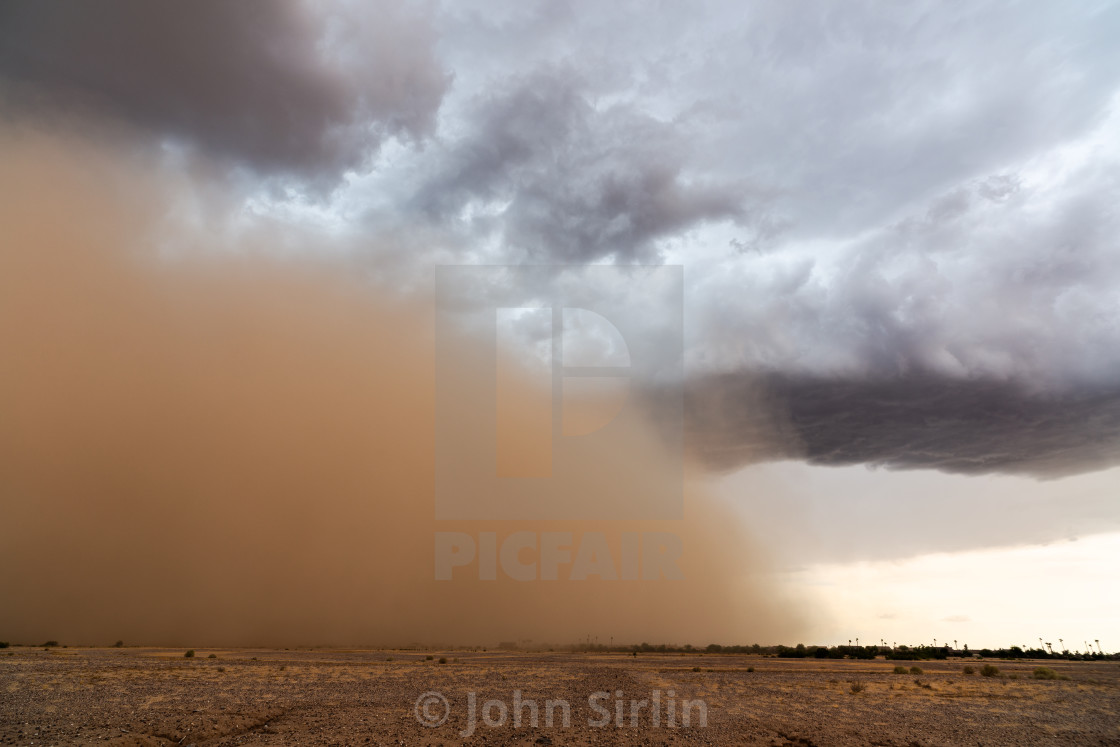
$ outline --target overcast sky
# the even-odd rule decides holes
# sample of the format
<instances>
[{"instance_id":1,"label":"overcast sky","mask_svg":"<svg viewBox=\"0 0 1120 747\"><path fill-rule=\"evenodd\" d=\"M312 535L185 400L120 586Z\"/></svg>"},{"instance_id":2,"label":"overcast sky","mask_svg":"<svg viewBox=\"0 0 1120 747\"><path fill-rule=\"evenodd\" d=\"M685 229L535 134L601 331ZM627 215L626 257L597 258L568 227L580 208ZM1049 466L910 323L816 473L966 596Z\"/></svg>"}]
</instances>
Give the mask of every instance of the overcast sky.
<instances>
[{"instance_id":1,"label":"overcast sky","mask_svg":"<svg viewBox=\"0 0 1120 747\"><path fill-rule=\"evenodd\" d=\"M916 371L957 378L1022 379L1040 384L1113 383L1120 356L1117 335L1116 193L1120 12L1113 3L917 3L885 7L876 3L633 4L511 3L386 4L194 3L189 6L121 0L94 8L81 4L5 3L0 52L8 112L57 122L62 112L127 124L168 147L214 156L249 172L246 194L253 207L323 221L370 236L392 232L423 235L426 251L415 262L680 263L688 269L690 359L697 368L772 370L830 376L894 376Z\"/></svg>"},{"instance_id":2,"label":"overcast sky","mask_svg":"<svg viewBox=\"0 0 1120 747\"><path fill-rule=\"evenodd\" d=\"M436 264L566 264L523 289L527 306L547 285L580 282L582 264L671 264L684 266L685 382L643 382L650 406L685 392L687 444L731 494L757 492L757 463L788 459L801 487L859 464L880 467L872 499L860 484L839 491L892 507L912 485L951 478L969 505L947 504L980 515L1014 512L1013 485L1057 510L1070 500L1067 524L1047 524L1042 508L996 533L918 530L917 547L882 543L882 556L1038 542L1116 529L1115 472L1101 472L1076 498L1059 487L1120 463L1120 5L1114 2L576 3L564 2L324 3L113 0L104 4L0 2L0 95L3 123L55 131L110 134L171 168L202 169L221 187L219 203L202 207L199 222L274 220L323 238L310 251L345 258L358 273L407 292L427 293ZM815 547L816 562L868 559L826 542ZM806 499L806 516L823 517L823 486ZM651 336L666 322L651 312L644 321ZM912 500L928 507L939 499L928 493Z\"/></svg>"}]
</instances>

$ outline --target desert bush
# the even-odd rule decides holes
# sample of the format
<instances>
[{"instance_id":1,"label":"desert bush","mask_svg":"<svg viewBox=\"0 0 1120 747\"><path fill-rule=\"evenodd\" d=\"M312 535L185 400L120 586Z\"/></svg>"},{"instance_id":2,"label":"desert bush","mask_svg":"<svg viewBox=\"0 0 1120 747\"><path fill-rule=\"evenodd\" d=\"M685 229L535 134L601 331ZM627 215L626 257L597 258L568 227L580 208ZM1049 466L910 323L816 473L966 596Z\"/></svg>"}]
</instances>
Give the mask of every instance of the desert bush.
<instances>
[{"instance_id":1,"label":"desert bush","mask_svg":"<svg viewBox=\"0 0 1120 747\"><path fill-rule=\"evenodd\" d=\"M445 664L448 662L447 661L446 657L440 657L438 661L439 664Z\"/></svg>"},{"instance_id":2,"label":"desert bush","mask_svg":"<svg viewBox=\"0 0 1120 747\"><path fill-rule=\"evenodd\" d=\"M431 655L427 655L425 658L429 661L433 660L435 658Z\"/></svg>"},{"instance_id":3,"label":"desert bush","mask_svg":"<svg viewBox=\"0 0 1120 747\"><path fill-rule=\"evenodd\" d=\"M10 643L6 641L0 641L0 649L5 649L9 647Z\"/></svg>"},{"instance_id":4,"label":"desert bush","mask_svg":"<svg viewBox=\"0 0 1120 747\"><path fill-rule=\"evenodd\" d=\"M114 645L114 647L119 648L123 647L125 645L124 644L123 640L117 640Z\"/></svg>"},{"instance_id":5,"label":"desert bush","mask_svg":"<svg viewBox=\"0 0 1120 747\"><path fill-rule=\"evenodd\" d=\"M1013 680L1017 680L1019 679L1019 675L1017 673L1013 673L1009 675L1009 679Z\"/></svg>"},{"instance_id":6,"label":"desert bush","mask_svg":"<svg viewBox=\"0 0 1120 747\"><path fill-rule=\"evenodd\" d=\"M216 668L218 672L223 672L225 671L225 667L224 666L220 666Z\"/></svg>"},{"instance_id":7,"label":"desert bush","mask_svg":"<svg viewBox=\"0 0 1120 747\"><path fill-rule=\"evenodd\" d=\"M42 644L43 648L51 647L55 647L59 646L58 641L54 640L49 640Z\"/></svg>"},{"instance_id":8,"label":"desert bush","mask_svg":"<svg viewBox=\"0 0 1120 747\"><path fill-rule=\"evenodd\" d=\"M862 692L865 688L864 684L858 680L853 680L850 684L850 690L853 694L856 693Z\"/></svg>"},{"instance_id":9,"label":"desert bush","mask_svg":"<svg viewBox=\"0 0 1120 747\"><path fill-rule=\"evenodd\" d=\"M211 659L215 659L217 658L216 654L212 653L210 654L209 654L207 658Z\"/></svg>"},{"instance_id":10,"label":"desert bush","mask_svg":"<svg viewBox=\"0 0 1120 747\"><path fill-rule=\"evenodd\" d=\"M185 658L192 658L195 656L195 652L192 648L191 650L187 650L184 655Z\"/></svg>"},{"instance_id":11,"label":"desert bush","mask_svg":"<svg viewBox=\"0 0 1120 747\"><path fill-rule=\"evenodd\" d=\"M974 667L967 665L962 668L962 673L966 675L974 675L975 671Z\"/></svg>"},{"instance_id":12,"label":"desert bush","mask_svg":"<svg viewBox=\"0 0 1120 747\"><path fill-rule=\"evenodd\" d=\"M1033 678L1043 680L1066 680L1069 678L1059 674L1050 668L1044 667L1040 667L1033 670Z\"/></svg>"},{"instance_id":13,"label":"desert bush","mask_svg":"<svg viewBox=\"0 0 1120 747\"><path fill-rule=\"evenodd\" d=\"M699 666L695 666L692 670L694 672L700 672L702 671L700 667Z\"/></svg>"},{"instance_id":14,"label":"desert bush","mask_svg":"<svg viewBox=\"0 0 1120 747\"><path fill-rule=\"evenodd\" d=\"M909 673L915 675L920 675L924 673L922 669L916 666L909 667Z\"/></svg>"},{"instance_id":15,"label":"desert bush","mask_svg":"<svg viewBox=\"0 0 1120 747\"><path fill-rule=\"evenodd\" d=\"M999 669L991 664L986 664L981 667L980 672L981 676L988 677L993 677L999 675Z\"/></svg>"},{"instance_id":16,"label":"desert bush","mask_svg":"<svg viewBox=\"0 0 1120 747\"><path fill-rule=\"evenodd\" d=\"M753 673L755 670L756 669L752 666L751 666L747 668L747 672Z\"/></svg>"},{"instance_id":17,"label":"desert bush","mask_svg":"<svg viewBox=\"0 0 1120 747\"><path fill-rule=\"evenodd\" d=\"M903 674L903 675L907 674L909 670L905 667L900 665L894 667L893 672L896 674Z\"/></svg>"},{"instance_id":18,"label":"desert bush","mask_svg":"<svg viewBox=\"0 0 1120 747\"><path fill-rule=\"evenodd\" d=\"M391 662L395 659L392 657L387 657L386 660L386 662Z\"/></svg>"}]
</instances>

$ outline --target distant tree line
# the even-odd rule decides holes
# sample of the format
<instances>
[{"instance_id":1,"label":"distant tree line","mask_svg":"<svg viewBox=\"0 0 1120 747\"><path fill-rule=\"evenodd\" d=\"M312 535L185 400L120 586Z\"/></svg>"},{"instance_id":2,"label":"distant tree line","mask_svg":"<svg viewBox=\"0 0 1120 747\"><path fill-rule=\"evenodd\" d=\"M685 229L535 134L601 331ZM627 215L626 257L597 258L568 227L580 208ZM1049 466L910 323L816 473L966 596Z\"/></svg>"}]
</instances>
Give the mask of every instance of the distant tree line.
<instances>
[{"instance_id":1,"label":"distant tree line","mask_svg":"<svg viewBox=\"0 0 1120 747\"><path fill-rule=\"evenodd\" d=\"M916 646L848 645L827 646L798 644L794 646L778 645L731 645L711 644L703 647L643 643L626 646L612 646L596 643L587 643L555 647L560 650L596 652L709 654L750 654L783 658L854 659L870 660L881 656L888 660L914 661L959 658L1045 659L1080 661L1113 660L1118 658L1117 654L1058 652L1051 653L1041 648L1029 649L1013 646L1007 648L971 650L966 646L960 649L947 646L920 645Z\"/></svg>"},{"instance_id":2,"label":"distant tree line","mask_svg":"<svg viewBox=\"0 0 1120 747\"><path fill-rule=\"evenodd\" d=\"M1085 653L1067 651L1051 652L1042 648L1025 648L1013 646L1007 648L970 650L967 645L960 649L946 646L870 645L865 646L853 645L824 646L799 644L795 646L777 645L763 646L757 643L748 645L723 645L714 643L701 648L689 644L681 646L643 642L639 644L618 646L589 642L563 646L548 646L547 650L571 651L575 652L626 653L636 655L643 653L718 654L749 654L782 658L853 659L873 659L881 655L888 660L940 660L958 658L1042 659L1078 661L1120 660L1120 653L1105 654L1100 651ZM503 643L499 648L517 650L523 647L515 643ZM60 645L57 640L49 640L39 646L52 648ZM526 650L545 650L545 646L527 645ZM0 641L0 650L13 645L6 641ZM480 647L467 647L462 650L488 650ZM119 640L113 645L118 648L124 647L124 642ZM448 650L456 647L442 646Z\"/></svg>"}]
</instances>

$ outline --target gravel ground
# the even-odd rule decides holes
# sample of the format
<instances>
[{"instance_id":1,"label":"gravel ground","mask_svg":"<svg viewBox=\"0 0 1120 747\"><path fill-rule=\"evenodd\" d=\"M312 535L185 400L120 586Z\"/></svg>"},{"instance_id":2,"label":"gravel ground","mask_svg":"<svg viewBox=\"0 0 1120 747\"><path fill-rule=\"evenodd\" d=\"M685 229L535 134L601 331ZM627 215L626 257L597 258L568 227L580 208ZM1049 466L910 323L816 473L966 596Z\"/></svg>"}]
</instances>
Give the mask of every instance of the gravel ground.
<instances>
[{"instance_id":1,"label":"gravel ground","mask_svg":"<svg viewBox=\"0 0 1120 747\"><path fill-rule=\"evenodd\" d=\"M922 675L892 673L896 662L788 660L747 656L593 655L560 653L201 649L189 660L180 649L32 649L19 647L0 652L0 744L193 745L458 745L673 745L696 744L794 745L1120 745L1120 663L995 662L1002 676L986 678L961 674L962 662L920 663ZM1042 663L1070 679L1035 681L1030 673ZM593 708L588 697L600 692Z\"/></svg>"}]
</instances>

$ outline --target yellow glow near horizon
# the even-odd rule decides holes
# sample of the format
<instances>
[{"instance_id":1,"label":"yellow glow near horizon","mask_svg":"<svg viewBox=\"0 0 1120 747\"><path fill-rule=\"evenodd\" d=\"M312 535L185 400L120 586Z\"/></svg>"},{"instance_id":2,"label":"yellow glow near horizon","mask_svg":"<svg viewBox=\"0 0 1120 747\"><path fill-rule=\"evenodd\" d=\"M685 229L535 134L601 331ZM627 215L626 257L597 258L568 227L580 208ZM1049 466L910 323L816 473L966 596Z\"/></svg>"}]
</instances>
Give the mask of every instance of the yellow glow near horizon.
<instances>
[{"instance_id":1,"label":"yellow glow near horizon","mask_svg":"<svg viewBox=\"0 0 1120 747\"><path fill-rule=\"evenodd\" d=\"M861 644L876 644L883 638L889 643L925 644L953 642L975 649L1015 645L1037 647L1040 637L1059 651L1059 637L1069 651L1082 650L1099 638L1104 649L1115 651L1120 640L1120 596L1114 593L1120 562L1120 533L1110 533L1046 545L923 555L903 560L812 565L785 573L791 591L814 601L820 614L813 625L814 643L838 644L859 638Z\"/></svg>"}]
</instances>

